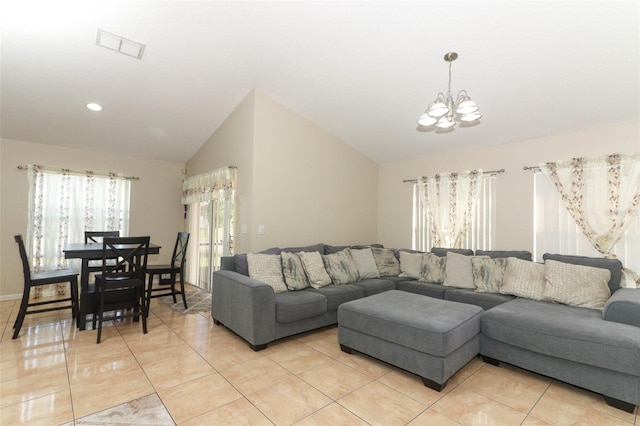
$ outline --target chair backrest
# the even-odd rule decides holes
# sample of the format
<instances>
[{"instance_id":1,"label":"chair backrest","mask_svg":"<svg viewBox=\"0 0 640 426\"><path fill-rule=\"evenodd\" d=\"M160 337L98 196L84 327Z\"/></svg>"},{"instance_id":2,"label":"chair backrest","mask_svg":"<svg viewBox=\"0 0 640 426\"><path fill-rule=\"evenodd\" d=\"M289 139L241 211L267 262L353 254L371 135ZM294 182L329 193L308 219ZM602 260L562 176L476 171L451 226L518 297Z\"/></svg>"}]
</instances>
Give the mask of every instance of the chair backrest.
<instances>
[{"instance_id":1,"label":"chair backrest","mask_svg":"<svg viewBox=\"0 0 640 426\"><path fill-rule=\"evenodd\" d=\"M178 232L177 237L172 256L172 263L173 267L180 267L183 271L186 260L187 248L190 234L186 232Z\"/></svg>"},{"instance_id":2,"label":"chair backrest","mask_svg":"<svg viewBox=\"0 0 640 426\"><path fill-rule=\"evenodd\" d=\"M19 234L14 236L15 241L18 243L19 250L22 263L25 282L28 282L31 278L31 272L26 251L22 237L23 236Z\"/></svg>"},{"instance_id":3,"label":"chair backrest","mask_svg":"<svg viewBox=\"0 0 640 426\"><path fill-rule=\"evenodd\" d=\"M85 243L102 243L105 237L120 237L119 231L85 231L84 235Z\"/></svg>"},{"instance_id":4,"label":"chair backrest","mask_svg":"<svg viewBox=\"0 0 640 426\"><path fill-rule=\"evenodd\" d=\"M105 281L112 281L132 279L140 278L144 281L146 272L150 236L142 237L106 237L103 239L102 262L102 274ZM113 263L114 255L118 261Z\"/></svg>"}]
</instances>

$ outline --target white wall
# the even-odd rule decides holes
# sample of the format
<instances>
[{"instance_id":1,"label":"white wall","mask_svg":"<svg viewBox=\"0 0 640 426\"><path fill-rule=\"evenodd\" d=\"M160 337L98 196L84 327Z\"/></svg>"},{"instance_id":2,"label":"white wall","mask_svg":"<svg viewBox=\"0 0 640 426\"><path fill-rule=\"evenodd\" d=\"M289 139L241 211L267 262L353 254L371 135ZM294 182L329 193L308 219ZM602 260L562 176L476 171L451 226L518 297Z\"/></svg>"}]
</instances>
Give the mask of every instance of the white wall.
<instances>
[{"instance_id":1,"label":"white wall","mask_svg":"<svg viewBox=\"0 0 640 426\"><path fill-rule=\"evenodd\" d=\"M640 124L632 124L561 135L486 148L447 152L443 154L383 164L379 168L378 191L378 239L387 247L411 247L412 207L412 184L402 183L403 179L413 179L423 175L432 175L439 172L451 172L481 168L485 170L506 169L506 173L497 176L497 232L495 249L533 250L533 172L523 170L522 166L534 166L542 162L574 158L607 155L615 152L627 154L640 151ZM471 129L458 129L457 131L474 131Z\"/></svg>"},{"instance_id":2,"label":"white wall","mask_svg":"<svg viewBox=\"0 0 640 426\"><path fill-rule=\"evenodd\" d=\"M0 254L0 298L9 298L21 294L23 285L22 271L16 243L12 240L15 234L26 234L27 220L28 189L26 172L17 169L17 165L36 164L80 170L110 171L140 177L140 181L133 181L131 185L131 196L130 235L150 235L153 243L162 245L161 254L150 258L149 263L163 263L169 261L177 232L183 229L183 209L180 203L183 163L162 161L131 157L125 154L116 155L7 139L1 139L0 144L0 189Z\"/></svg>"}]
</instances>

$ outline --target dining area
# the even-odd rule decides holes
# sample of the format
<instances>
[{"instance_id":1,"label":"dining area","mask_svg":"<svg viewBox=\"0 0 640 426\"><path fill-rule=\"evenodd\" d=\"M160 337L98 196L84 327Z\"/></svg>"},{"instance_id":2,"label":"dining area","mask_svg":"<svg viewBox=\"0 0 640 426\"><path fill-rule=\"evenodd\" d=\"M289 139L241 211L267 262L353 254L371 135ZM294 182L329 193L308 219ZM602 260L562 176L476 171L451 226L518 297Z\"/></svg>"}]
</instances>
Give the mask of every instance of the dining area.
<instances>
[{"instance_id":1,"label":"dining area","mask_svg":"<svg viewBox=\"0 0 640 426\"><path fill-rule=\"evenodd\" d=\"M97 330L96 344L101 342L103 324L108 321L130 318L142 324L142 333L146 334L151 298L171 296L175 304L179 296L187 310L187 298L185 292L185 268L187 251L190 233L178 231L170 262L166 264L149 263L150 256L160 254L161 246L151 242L151 236L120 236L120 231L84 231L84 241L63 244L62 251L65 260L80 262L80 268L59 268L55 270L34 272L21 235L14 235L20 253L24 278L24 291L13 327L13 340L18 337L26 315L58 310L71 309L78 330L86 330L88 320L92 322L92 329ZM56 297L47 297L41 301L30 289L57 283ZM69 284L69 290L62 284Z\"/></svg>"}]
</instances>

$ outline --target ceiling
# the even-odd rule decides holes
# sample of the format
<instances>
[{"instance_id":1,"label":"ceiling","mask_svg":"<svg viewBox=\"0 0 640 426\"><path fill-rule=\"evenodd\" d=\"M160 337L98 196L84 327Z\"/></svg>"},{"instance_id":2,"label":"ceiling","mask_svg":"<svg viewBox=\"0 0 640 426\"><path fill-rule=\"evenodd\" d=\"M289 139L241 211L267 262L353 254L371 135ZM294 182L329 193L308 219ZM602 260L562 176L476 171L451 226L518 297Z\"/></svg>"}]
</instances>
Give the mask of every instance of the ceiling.
<instances>
[{"instance_id":1,"label":"ceiling","mask_svg":"<svg viewBox=\"0 0 640 426\"><path fill-rule=\"evenodd\" d=\"M185 162L194 154L249 92L256 88L304 116L376 162L383 163L449 150L486 146L640 121L640 2L584 1L362 2L201 2L179 1L118 2L4 1L0 7L1 43L1 137L148 158ZM452 69L452 92L466 89L484 116L479 125L442 134L417 127L416 120L438 92L447 90L448 65L442 58L447 51L459 52ZM98 28L147 45L141 61L94 44ZM99 102L105 109L97 114L84 108L88 102Z\"/></svg>"}]
</instances>

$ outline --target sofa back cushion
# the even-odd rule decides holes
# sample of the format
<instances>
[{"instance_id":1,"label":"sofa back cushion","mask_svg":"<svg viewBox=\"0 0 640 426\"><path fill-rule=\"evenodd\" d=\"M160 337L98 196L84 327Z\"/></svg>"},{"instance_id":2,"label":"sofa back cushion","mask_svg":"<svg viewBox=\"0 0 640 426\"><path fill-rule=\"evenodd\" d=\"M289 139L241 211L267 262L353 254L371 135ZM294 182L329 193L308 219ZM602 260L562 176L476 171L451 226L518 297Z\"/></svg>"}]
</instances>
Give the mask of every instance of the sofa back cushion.
<instances>
[{"instance_id":1,"label":"sofa back cushion","mask_svg":"<svg viewBox=\"0 0 640 426\"><path fill-rule=\"evenodd\" d=\"M512 250L476 250L475 255L478 256L487 256L491 258L502 258L515 257L523 260L532 261L532 253L528 251Z\"/></svg>"},{"instance_id":2,"label":"sofa back cushion","mask_svg":"<svg viewBox=\"0 0 640 426\"><path fill-rule=\"evenodd\" d=\"M451 252L464 255L471 256L474 254L473 250L469 249L444 248L438 247L433 247L430 252L440 257L446 257L448 252Z\"/></svg>"},{"instance_id":3,"label":"sofa back cushion","mask_svg":"<svg viewBox=\"0 0 640 426\"><path fill-rule=\"evenodd\" d=\"M608 284L611 295L619 288L622 274L622 263L617 259L598 258L581 256L565 255L545 253L542 258L545 260L552 260L567 263L598 268L608 269L611 274Z\"/></svg>"}]
</instances>

